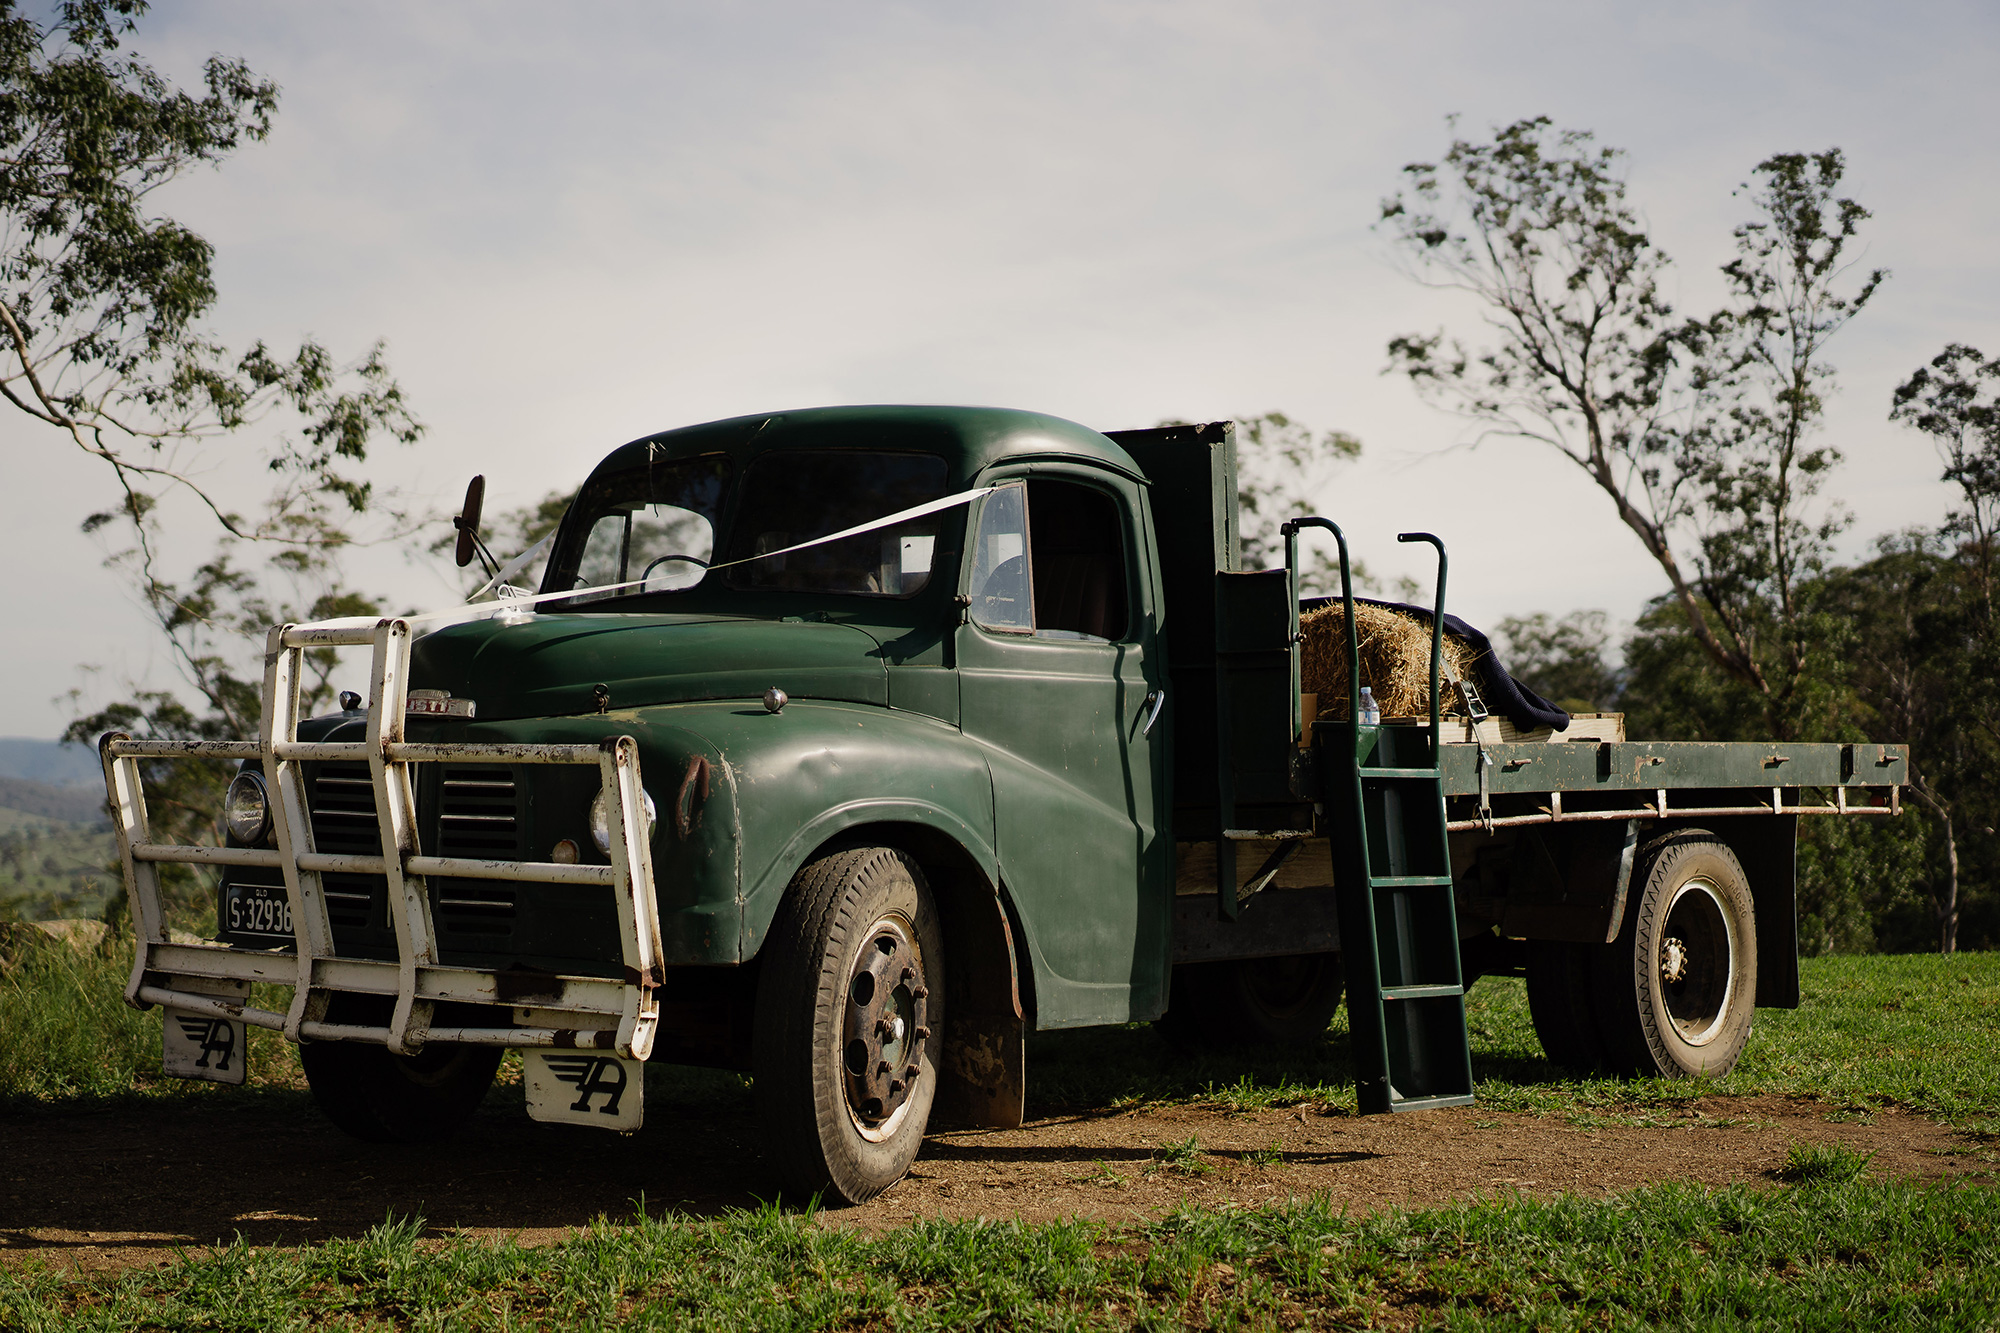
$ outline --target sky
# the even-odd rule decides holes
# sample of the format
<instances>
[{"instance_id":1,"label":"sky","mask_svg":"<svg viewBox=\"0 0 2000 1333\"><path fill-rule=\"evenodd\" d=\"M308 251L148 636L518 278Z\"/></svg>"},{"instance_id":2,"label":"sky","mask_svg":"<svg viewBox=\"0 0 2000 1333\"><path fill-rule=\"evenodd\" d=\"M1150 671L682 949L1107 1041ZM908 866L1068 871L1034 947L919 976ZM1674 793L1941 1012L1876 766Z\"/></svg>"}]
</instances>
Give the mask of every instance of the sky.
<instances>
[{"instance_id":1,"label":"sky","mask_svg":"<svg viewBox=\"0 0 2000 1333\"><path fill-rule=\"evenodd\" d=\"M272 137L155 195L160 208L215 243L219 297L210 326L229 345L317 338L349 357L378 340L427 432L416 447L380 446L369 471L409 502L449 513L472 472L487 474L489 513L574 485L618 442L717 417L841 402L975 403L1036 409L1105 429L1280 412L1361 438L1363 457L1333 473L1317 498L1379 575L1428 573L1396 531L1429 528L1452 549L1451 609L1473 622L1597 607L1627 625L1664 581L1602 495L1547 447L1472 436L1383 372L1387 339L1405 331L1479 331L1476 306L1413 281L1374 222L1404 163L1437 158L1452 139L1537 114L1626 150L1630 196L1673 265L1667 294L1689 313L1715 307L1751 168L1775 151L1845 150L1848 193L1871 209L1858 259L1893 271L1874 303L1828 349L1840 376L1824 429L1847 458L1828 490L1855 514L1842 553L1865 553L1877 534L1939 519L1950 500L1925 441L1886 420L1892 389L1950 340L2000 350L2000 9L1975 3L1367 4L1089 0L991 5L842 3L267 4L179 0L146 16L131 45L171 78L191 83L210 53L240 56L283 89ZM77 709L176 680L144 613L79 522L112 496L104 468L26 419L0 417L0 555L16 577L0 666L0 735L54 737ZM415 609L454 600L444 569L387 546L352 559L354 581ZM244 506L264 487L251 438L209 451L203 480ZM169 510L169 555L184 567L207 552L211 532L184 502Z\"/></svg>"}]
</instances>

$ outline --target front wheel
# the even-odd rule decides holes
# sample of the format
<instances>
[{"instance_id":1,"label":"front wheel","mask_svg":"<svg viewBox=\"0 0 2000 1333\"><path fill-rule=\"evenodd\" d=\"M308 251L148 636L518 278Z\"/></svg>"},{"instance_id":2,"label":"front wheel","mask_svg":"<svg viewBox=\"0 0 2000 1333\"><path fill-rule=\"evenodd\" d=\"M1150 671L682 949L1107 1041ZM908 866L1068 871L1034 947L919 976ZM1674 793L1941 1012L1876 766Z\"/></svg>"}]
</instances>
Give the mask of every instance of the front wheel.
<instances>
[{"instance_id":1,"label":"front wheel","mask_svg":"<svg viewBox=\"0 0 2000 1333\"><path fill-rule=\"evenodd\" d=\"M753 1046L754 1086L761 1120L787 1189L850 1203L866 1202L905 1176L920 1147L936 1091L936 1032L943 1031L943 956L938 917L917 863L898 849L871 847L839 851L809 862L795 877L761 954Z\"/></svg>"},{"instance_id":2,"label":"front wheel","mask_svg":"<svg viewBox=\"0 0 2000 1333\"><path fill-rule=\"evenodd\" d=\"M300 1046L301 1062L317 1106L339 1129L360 1140L383 1143L414 1143L441 1140L459 1131L474 1113L492 1083L504 1050L498 1047L429 1043L415 1057L397 1054L380 1045L340 1041L312 1041ZM365 998L337 995L328 1019L342 1022L386 1021L371 1010L362 1015L343 1002Z\"/></svg>"},{"instance_id":3,"label":"front wheel","mask_svg":"<svg viewBox=\"0 0 2000 1333\"><path fill-rule=\"evenodd\" d=\"M1603 1063L1610 1072L1675 1077L1728 1074L1752 1033L1757 985L1755 916L1749 884L1733 851L1704 830L1689 830L1668 835L1653 844L1635 877L1634 893L1618 941L1602 948L1594 960L1593 985Z\"/></svg>"}]
</instances>

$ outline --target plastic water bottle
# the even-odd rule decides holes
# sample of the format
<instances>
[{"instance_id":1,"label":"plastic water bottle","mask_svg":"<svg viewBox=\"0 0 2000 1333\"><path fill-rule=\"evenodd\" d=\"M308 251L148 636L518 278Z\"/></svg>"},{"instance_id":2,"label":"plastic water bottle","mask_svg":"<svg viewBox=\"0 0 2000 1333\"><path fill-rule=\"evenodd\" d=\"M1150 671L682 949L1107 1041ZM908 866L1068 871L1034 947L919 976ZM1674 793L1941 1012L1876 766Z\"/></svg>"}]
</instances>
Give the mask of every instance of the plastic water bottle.
<instances>
[{"instance_id":1,"label":"plastic water bottle","mask_svg":"<svg viewBox=\"0 0 2000 1333\"><path fill-rule=\"evenodd\" d=\"M1372 693L1371 687L1362 686L1360 691L1359 712L1359 720L1362 725L1375 726L1381 723L1381 715L1379 707Z\"/></svg>"}]
</instances>

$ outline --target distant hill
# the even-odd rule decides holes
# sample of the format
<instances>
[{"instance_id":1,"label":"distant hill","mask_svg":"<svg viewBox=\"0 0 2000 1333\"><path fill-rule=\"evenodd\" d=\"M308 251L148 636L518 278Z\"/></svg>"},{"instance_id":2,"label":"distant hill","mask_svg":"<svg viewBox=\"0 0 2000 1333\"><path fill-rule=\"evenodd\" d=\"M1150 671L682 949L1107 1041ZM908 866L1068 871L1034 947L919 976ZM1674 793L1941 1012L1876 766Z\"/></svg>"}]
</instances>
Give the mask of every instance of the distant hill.
<instances>
[{"instance_id":1,"label":"distant hill","mask_svg":"<svg viewBox=\"0 0 2000 1333\"><path fill-rule=\"evenodd\" d=\"M102 787L62 786L20 778L0 777L0 807L75 824L92 825L109 823L103 810L105 796Z\"/></svg>"},{"instance_id":2,"label":"distant hill","mask_svg":"<svg viewBox=\"0 0 2000 1333\"><path fill-rule=\"evenodd\" d=\"M102 772L96 753L87 746L23 737L0 737L0 778L18 778L59 787L88 787L102 790Z\"/></svg>"}]
</instances>

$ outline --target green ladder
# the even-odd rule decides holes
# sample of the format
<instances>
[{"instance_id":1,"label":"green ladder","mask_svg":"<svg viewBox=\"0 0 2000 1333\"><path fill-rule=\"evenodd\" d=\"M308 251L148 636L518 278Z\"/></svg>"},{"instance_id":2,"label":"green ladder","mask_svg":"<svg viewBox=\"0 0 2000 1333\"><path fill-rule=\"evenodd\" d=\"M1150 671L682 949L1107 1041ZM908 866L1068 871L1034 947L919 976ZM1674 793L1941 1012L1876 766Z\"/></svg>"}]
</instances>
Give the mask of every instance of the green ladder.
<instances>
[{"instance_id":1,"label":"green ladder","mask_svg":"<svg viewBox=\"0 0 2000 1333\"><path fill-rule=\"evenodd\" d=\"M1403 533L1398 541L1430 543L1439 553L1430 664L1430 725L1363 725L1360 720L1358 647L1347 542L1338 526L1322 517L1300 517L1282 526L1296 596L1298 530L1316 526L1332 533L1339 546L1349 663L1348 720L1314 723L1333 858L1359 1110L1366 1115L1472 1104L1473 1089L1439 756L1439 695L1447 557L1442 541L1430 533Z\"/></svg>"}]
</instances>

